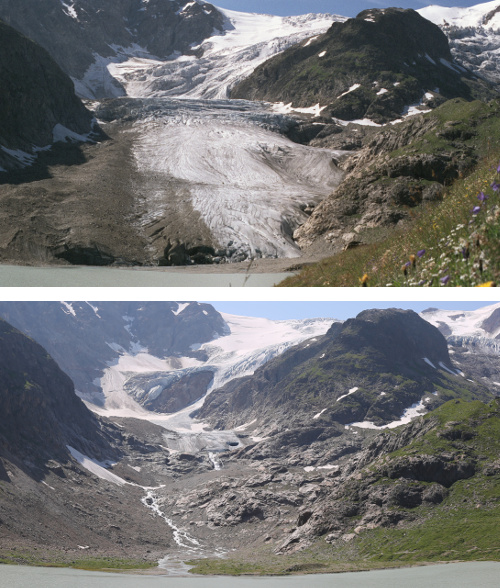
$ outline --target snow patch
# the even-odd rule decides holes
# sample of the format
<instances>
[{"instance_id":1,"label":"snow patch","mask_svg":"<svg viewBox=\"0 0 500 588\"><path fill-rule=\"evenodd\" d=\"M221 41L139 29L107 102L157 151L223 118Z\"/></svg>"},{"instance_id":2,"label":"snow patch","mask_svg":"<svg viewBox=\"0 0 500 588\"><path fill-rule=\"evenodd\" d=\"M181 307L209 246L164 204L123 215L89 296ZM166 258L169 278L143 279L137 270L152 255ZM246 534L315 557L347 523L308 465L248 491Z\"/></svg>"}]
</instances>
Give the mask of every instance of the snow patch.
<instances>
[{"instance_id":1,"label":"snow patch","mask_svg":"<svg viewBox=\"0 0 500 588\"><path fill-rule=\"evenodd\" d=\"M357 83L353 85L349 88L349 89L337 97L337 99L339 99L344 96L352 92L362 86L360 85L362 84Z\"/></svg>"},{"instance_id":2,"label":"snow patch","mask_svg":"<svg viewBox=\"0 0 500 588\"><path fill-rule=\"evenodd\" d=\"M436 367L428 358L424 357L425 358L422 358L426 363L432 367L432 368L437 369Z\"/></svg>"},{"instance_id":3,"label":"snow patch","mask_svg":"<svg viewBox=\"0 0 500 588\"><path fill-rule=\"evenodd\" d=\"M358 390L359 390L359 387L354 387L350 389L347 394L341 395L338 399L337 397L337 402L346 397L354 393Z\"/></svg>"},{"instance_id":4,"label":"snow patch","mask_svg":"<svg viewBox=\"0 0 500 588\"><path fill-rule=\"evenodd\" d=\"M319 37L319 34L308 39L306 43L302 46L306 47L308 46L315 40Z\"/></svg>"},{"instance_id":5,"label":"snow patch","mask_svg":"<svg viewBox=\"0 0 500 588\"><path fill-rule=\"evenodd\" d=\"M61 1L61 3L63 7L65 13L72 18L78 21L78 15L74 7L75 5L74 3L70 5L62 0Z\"/></svg>"},{"instance_id":6,"label":"snow patch","mask_svg":"<svg viewBox=\"0 0 500 588\"><path fill-rule=\"evenodd\" d=\"M76 313L71 303L61 301L61 303L66 309L67 310L62 309L65 314L75 316L76 318Z\"/></svg>"},{"instance_id":7,"label":"snow patch","mask_svg":"<svg viewBox=\"0 0 500 588\"><path fill-rule=\"evenodd\" d=\"M88 457L78 451L71 446L67 446L67 448L75 460L83 467L98 477L119 486L123 486L130 483L106 469L111 464L103 462L99 462Z\"/></svg>"},{"instance_id":8,"label":"snow patch","mask_svg":"<svg viewBox=\"0 0 500 588\"><path fill-rule=\"evenodd\" d=\"M84 135L78 134L74 132L59 123L54 126L53 131L53 142L89 142L89 135Z\"/></svg>"},{"instance_id":9,"label":"snow patch","mask_svg":"<svg viewBox=\"0 0 500 588\"><path fill-rule=\"evenodd\" d=\"M320 412L313 416L313 419L317 419L328 409L326 408L324 409Z\"/></svg>"},{"instance_id":10,"label":"snow patch","mask_svg":"<svg viewBox=\"0 0 500 588\"><path fill-rule=\"evenodd\" d=\"M185 310L190 304L189 302L187 303L178 303L178 307L176 311L172 310L172 313L177 316Z\"/></svg>"},{"instance_id":11,"label":"snow patch","mask_svg":"<svg viewBox=\"0 0 500 588\"><path fill-rule=\"evenodd\" d=\"M97 317L101 319L102 318L98 313L98 307L93 306L91 303L87 302L86 303L94 312Z\"/></svg>"},{"instance_id":12,"label":"snow patch","mask_svg":"<svg viewBox=\"0 0 500 588\"><path fill-rule=\"evenodd\" d=\"M355 422L348 424L345 428L354 427L380 430L388 428L391 429L410 422L417 417L420 416L426 412L425 402L422 400L419 402L414 404L405 410L400 419L383 426L376 426L372 421Z\"/></svg>"},{"instance_id":13,"label":"snow patch","mask_svg":"<svg viewBox=\"0 0 500 588\"><path fill-rule=\"evenodd\" d=\"M319 58L320 56L320 58L325 56L326 55L326 51L323 51L319 53L318 56Z\"/></svg>"}]
</instances>

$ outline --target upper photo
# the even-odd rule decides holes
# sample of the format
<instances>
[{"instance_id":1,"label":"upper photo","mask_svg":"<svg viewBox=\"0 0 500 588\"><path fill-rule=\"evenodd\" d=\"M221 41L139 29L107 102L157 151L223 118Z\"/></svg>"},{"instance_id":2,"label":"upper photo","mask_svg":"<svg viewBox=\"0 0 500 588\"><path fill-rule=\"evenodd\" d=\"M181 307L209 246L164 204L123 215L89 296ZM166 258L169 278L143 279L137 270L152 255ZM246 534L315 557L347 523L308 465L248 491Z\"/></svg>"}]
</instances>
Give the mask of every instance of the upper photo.
<instances>
[{"instance_id":1,"label":"upper photo","mask_svg":"<svg viewBox=\"0 0 500 588\"><path fill-rule=\"evenodd\" d=\"M400 1L398 8L385 1L281 0L221 0L215 5L199 0L0 0L0 286L208 286L421 287L496 286L500 280L500 0L477 5L473 0L452 0L426 7L421 0Z\"/></svg>"}]
</instances>

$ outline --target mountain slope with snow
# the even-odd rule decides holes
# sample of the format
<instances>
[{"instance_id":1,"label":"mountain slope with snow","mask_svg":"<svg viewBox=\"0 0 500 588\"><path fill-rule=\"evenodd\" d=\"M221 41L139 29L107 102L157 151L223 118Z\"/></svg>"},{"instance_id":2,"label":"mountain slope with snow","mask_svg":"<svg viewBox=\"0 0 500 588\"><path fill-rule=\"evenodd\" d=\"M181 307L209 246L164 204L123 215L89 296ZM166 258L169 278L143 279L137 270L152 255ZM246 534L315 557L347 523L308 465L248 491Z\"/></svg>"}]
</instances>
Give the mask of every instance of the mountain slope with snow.
<instances>
[{"instance_id":1,"label":"mountain slope with snow","mask_svg":"<svg viewBox=\"0 0 500 588\"><path fill-rule=\"evenodd\" d=\"M259 65L274 55L305 39L324 33L334 21L344 21L343 17L326 14L311 14L294 17L283 17L239 12L218 8L226 19L223 33L218 32L194 48L196 55L179 55L163 61L143 59L140 54L125 61L109 64L108 69L111 74L125 88L127 95L135 97L154 96L179 96L197 98L223 99L228 97L230 89L237 83L246 77Z\"/></svg>"},{"instance_id":2,"label":"mountain slope with snow","mask_svg":"<svg viewBox=\"0 0 500 588\"><path fill-rule=\"evenodd\" d=\"M449 355L446 340L439 331L412 311L389 309L385 310L367 310L341 324L334 324L324 337L302 343L256 371L254 375L229 382L207 398L197 415L200 419L206 419L217 428L225 429L256 421L264 428L282 436L277 445L284 445L285 437L309 437L310 442L323 433L326 427L342 425L359 428L379 428L399 426L452 398L487 399L495 396L480 380L472 381L453 365Z\"/></svg>"},{"instance_id":3,"label":"mountain slope with snow","mask_svg":"<svg viewBox=\"0 0 500 588\"><path fill-rule=\"evenodd\" d=\"M215 340L195 347L197 355L162 359L155 357L146 350L137 352L122 351L118 361L110 363L99 383L105 399L102 406L91 406L93 410L104 416L133 416L157 422L173 422L171 418L157 418L143 407L183 379L198 372L211 372L212 376L204 387L198 386L197 404L189 403L189 413L202 404L203 397L212 390L234 379L252 374L260 367L289 348L305 340L321 336L330 328L333 319L320 319L276 321L252 317L242 317L223 314L224 319L229 328L230 332ZM181 416L182 422L187 422L189 416L185 414ZM177 421L175 414L173 420Z\"/></svg>"},{"instance_id":4,"label":"mountain slope with snow","mask_svg":"<svg viewBox=\"0 0 500 588\"><path fill-rule=\"evenodd\" d=\"M469 7L445 7L433 5L417 10L422 16L438 25L448 37L454 59L461 65L470 69L477 74L498 87L500 83L500 61L499 56L500 36L500 4L499 0L495 0Z\"/></svg>"},{"instance_id":5,"label":"mountain slope with snow","mask_svg":"<svg viewBox=\"0 0 500 588\"><path fill-rule=\"evenodd\" d=\"M318 103L324 107L323 115L346 121L369 120L379 124L397 120L412 107L420 106L415 113L428 110L450 98L460 97L468 100L493 94L485 82L480 82L467 70L453 62L446 36L438 27L414 11L395 8L366 10L345 22L335 22L328 31L313 42L297 45L262 64L245 80L236 86L230 95L234 98L290 103L294 106L305 107Z\"/></svg>"},{"instance_id":6,"label":"mountain slope with snow","mask_svg":"<svg viewBox=\"0 0 500 588\"><path fill-rule=\"evenodd\" d=\"M47 52L43 48L26 38L13 28L0 21L0 172L21 168L35 161L39 152L48 150L56 141L86 141L93 128L92 115L75 95L71 81Z\"/></svg>"},{"instance_id":7,"label":"mountain slope with snow","mask_svg":"<svg viewBox=\"0 0 500 588\"><path fill-rule=\"evenodd\" d=\"M100 98L124 94L124 90L117 81L112 78L106 68L109 63L124 60L133 56L166 59L174 53L193 53L191 46L223 30L225 17L212 5L200 0L116 0L104 3L100 0L45 0L39 3L28 0L0 0L0 18L45 48L76 83L78 93L83 97Z\"/></svg>"}]
</instances>

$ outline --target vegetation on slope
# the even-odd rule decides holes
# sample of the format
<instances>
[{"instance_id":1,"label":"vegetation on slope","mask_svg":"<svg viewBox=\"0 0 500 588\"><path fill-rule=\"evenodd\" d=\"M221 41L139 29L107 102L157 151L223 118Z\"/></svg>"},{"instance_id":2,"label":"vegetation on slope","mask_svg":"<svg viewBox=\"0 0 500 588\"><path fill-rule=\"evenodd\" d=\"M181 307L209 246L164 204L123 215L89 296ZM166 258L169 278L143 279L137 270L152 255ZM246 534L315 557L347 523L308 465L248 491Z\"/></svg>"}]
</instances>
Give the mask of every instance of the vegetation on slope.
<instances>
[{"instance_id":1,"label":"vegetation on slope","mask_svg":"<svg viewBox=\"0 0 500 588\"><path fill-rule=\"evenodd\" d=\"M424 118L439 117L443 128L433 129L406 147L389 153L390 158L409 157L415 153L427 153L447 150L460 139L467 149L473 149L480 161L472 170L459 169L457 160L458 179L445 188L442 200L436 203L423 201L417 206L407 206L409 219L402 228L379 230L372 243L367 238L364 244L305 268L300 274L282 282L282 286L415 286L475 286L500 282L500 229L498 220L500 216L500 119L497 102L491 103L450 101Z\"/></svg>"}]
</instances>

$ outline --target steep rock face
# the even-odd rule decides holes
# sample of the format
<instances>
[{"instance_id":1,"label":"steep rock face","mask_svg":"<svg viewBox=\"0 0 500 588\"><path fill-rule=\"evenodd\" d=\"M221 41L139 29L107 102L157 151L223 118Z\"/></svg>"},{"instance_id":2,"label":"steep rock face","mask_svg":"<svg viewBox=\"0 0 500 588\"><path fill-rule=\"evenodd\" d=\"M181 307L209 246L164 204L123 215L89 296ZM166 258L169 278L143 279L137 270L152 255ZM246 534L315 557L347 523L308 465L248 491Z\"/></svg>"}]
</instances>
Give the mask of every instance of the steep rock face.
<instances>
[{"instance_id":1,"label":"steep rock face","mask_svg":"<svg viewBox=\"0 0 500 588\"><path fill-rule=\"evenodd\" d=\"M9 0L0 0L0 18L46 48L67 74L80 81L91 66L96 66L94 74L101 77L102 83L95 97L124 94L116 81L112 80L104 66L99 65L102 60L122 61L128 47L142 47L144 56L166 58L175 51L192 52L191 46L199 43L213 33L214 29L222 30L224 18L212 5L204 2L187 2L176 0L77 0L65 2L58 0L41 0L35 3L30 0L20 0L14 3Z\"/></svg>"},{"instance_id":2,"label":"steep rock face","mask_svg":"<svg viewBox=\"0 0 500 588\"><path fill-rule=\"evenodd\" d=\"M5 150L22 150L31 152L34 146L44 147L53 143L58 137L56 125L61 125L76 134L89 133L92 127L92 116L75 95L73 84L45 50L0 21L0 166L13 167L20 164L14 153Z\"/></svg>"},{"instance_id":3,"label":"steep rock face","mask_svg":"<svg viewBox=\"0 0 500 588\"><path fill-rule=\"evenodd\" d=\"M69 456L65 445L71 445L89 455L99 457L107 452L109 457L111 453L110 447L100 431L100 426L96 418L75 394L73 385L70 379L57 365L42 347L4 321L0 319L0 404L2 408L0 416L0 452L4 457L13 455L23 460L26 465L40 467L49 459L65 459Z\"/></svg>"},{"instance_id":4,"label":"steep rock face","mask_svg":"<svg viewBox=\"0 0 500 588\"><path fill-rule=\"evenodd\" d=\"M234 88L231 94L232 98L243 98L290 102L295 106L310 106L317 103L329 106L322 113L345 120L369 118L378 123L399 118L410 105L434 105L453 97L462 97L469 100L478 95L494 94L486 84L480 82L463 68L452 64L452 58L446 37L437 26L423 18L413 10L391 8L383 10L374 9L361 12L358 16L343 23L334 23L326 34L313 41L291 48L257 68L251 76Z\"/></svg>"},{"instance_id":5,"label":"steep rock face","mask_svg":"<svg viewBox=\"0 0 500 588\"><path fill-rule=\"evenodd\" d=\"M94 380L101 377L103 369L125 352L134 353L144 350L157 358L193 354L191 347L211 340L227 332L228 328L221 316L212 306L198 303L154 302L76 302L72 303L44 302L26 304L5 302L0 304L0 315L46 348L60 366L73 380L78 393L87 398L99 402L98 385Z\"/></svg>"},{"instance_id":6,"label":"steep rock face","mask_svg":"<svg viewBox=\"0 0 500 588\"><path fill-rule=\"evenodd\" d=\"M255 372L253 376L233 381L209 396L197 416L206 419L221 428L240 425L256 419L274 429L275 433L287 435L286 430L292 431L294 439L287 442L308 443L326 436L338 435L337 425L363 421L378 426L399 422L410 407L423 412L453 397L490 399L493 395L483 385L470 382L453 367L448 354L446 341L439 331L410 310L365 311L341 325L336 325L321 339L299 345Z\"/></svg>"},{"instance_id":7,"label":"steep rock face","mask_svg":"<svg viewBox=\"0 0 500 588\"><path fill-rule=\"evenodd\" d=\"M166 387L154 398L145 403L145 407L152 410L164 413L174 413L192 404L206 394L207 389L213 379L213 372L200 370L201 371L186 375L170 386Z\"/></svg>"}]
</instances>

